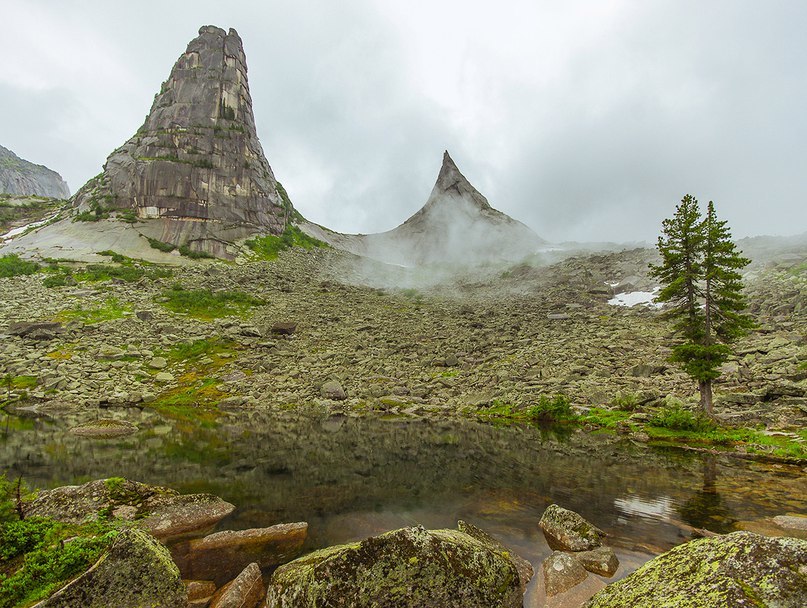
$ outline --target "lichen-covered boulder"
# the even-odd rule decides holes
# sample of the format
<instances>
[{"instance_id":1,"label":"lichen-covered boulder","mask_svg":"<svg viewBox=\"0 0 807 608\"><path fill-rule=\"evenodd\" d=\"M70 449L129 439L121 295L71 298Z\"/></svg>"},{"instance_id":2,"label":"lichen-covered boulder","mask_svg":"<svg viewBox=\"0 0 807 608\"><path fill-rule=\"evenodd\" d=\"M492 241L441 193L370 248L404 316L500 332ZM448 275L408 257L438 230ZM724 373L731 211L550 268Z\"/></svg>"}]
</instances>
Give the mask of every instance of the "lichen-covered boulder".
<instances>
[{"instance_id":1,"label":"lichen-covered boulder","mask_svg":"<svg viewBox=\"0 0 807 608\"><path fill-rule=\"evenodd\" d=\"M545 511L541 518L539 524L549 545L553 550L568 551L588 551L600 546L605 533L575 512L565 509L555 504L551 504Z\"/></svg>"},{"instance_id":2,"label":"lichen-covered boulder","mask_svg":"<svg viewBox=\"0 0 807 608\"><path fill-rule=\"evenodd\" d=\"M40 492L32 502L25 504L25 516L49 517L67 523L79 523L106 517L116 517L129 520L138 520L138 525L163 541L176 540L185 536L198 534L213 528L219 521L234 510L235 506L215 496L206 494L182 495L169 488L153 486L122 478L109 478L94 481L78 486L65 486Z\"/></svg>"},{"instance_id":3,"label":"lichen-covered boulder","mask_svg":"<svg viewBox=\"0 0 807 608\"><path fill-rule=\"evenodd\" d=\"M624 579L610 585L596 595L586 604L587 608L722 608L730 606L801 608L807 604L807 541L791 538L770 538L746 532L736 532L729 535L698 539L677 547L655 558Z\"/></svg>"},{"instance_id":4,"label":"lichen-covered boulder","mask_svg":"<svg viewBox=\"0 0 807 608\"><path fill-rule=\"evenodd\" d=\"M457 530L425 530L421 526L396 530L356 543L327 548L298 559L277 569L270 580L266 605L270 608L312 608L322 606L339 608L521 608L523 599L517 570L508 552L497 551L488 544Z\"/></svg>"},{"instance_id":5,"label":"lichen-covered boulder","mask_svg":"<svg viewBox=\"0 0 807 608\"><path fill-rule=\"evenodd\" d=\"M545 559L542 565L546 595L549 597L554 596L567 591L582 582L587 578L588 574L582 563L570 554L558 551L554 551L549 557Z\"/></svg>"},{"instance_id":6,"label":"lichen-covered boulder","mask_svg":"<svg viewBox=\"0 0 807 608\"><path fill-rule=\"evenodd\" d=\"M187 604L187 592L177 569L165 547L147 533L136 529L126 529L118 536L109 549L91 568L45 600L36 604L34 608L106 608L110 607L121 608L185 608Z\"/></svg>"}]
</instances>

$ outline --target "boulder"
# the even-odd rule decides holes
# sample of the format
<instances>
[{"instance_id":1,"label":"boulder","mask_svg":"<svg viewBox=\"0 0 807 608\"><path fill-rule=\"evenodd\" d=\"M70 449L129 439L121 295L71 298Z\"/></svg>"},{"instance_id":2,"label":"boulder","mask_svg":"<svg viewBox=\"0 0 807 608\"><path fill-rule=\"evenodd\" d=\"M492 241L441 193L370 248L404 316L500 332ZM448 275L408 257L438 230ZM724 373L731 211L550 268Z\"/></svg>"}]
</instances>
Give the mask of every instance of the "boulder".
<instances>
[{"instance_id":1,"label":"boulder","mask_svg":"<svg viewBox=\"0 0 807 608\"><path fill-rule=\"evenodd\" d=\"M64 331L61 323L57 322L12 322L6 330L9 335L27 338L37 340L51 340L55 338Z\"/></svg>"},{"instance_id":2,"label":"boulder","mask_svg":"<svg viewBox=\"0 0 807 608\"><path fill-rule=\"evenodd\" d=\"M508 553L518 572L522 593L526 592L526 586L532 578L534 574L534 570L530 562L518 555L510 551L507 547L483 530L475 526L464 521L460 520L458 523L458 529L463 532L486 544L496 551L504 553Z\"/></svg>"},{"instance_id":3,"label":"boulder","mask_svg":"<svg viewBox=\"0 0 807 608\"><path fill-rule=\"evenodd\" d=\"M807 604L807 541L789 538L769 538L747 532L735 532L727 535L694 540L671 550L650 561L629 576L608 586L596 595L586 604L587 608L670 608L674 607L723 608L727 606L775 606L779 608L801 608Z\"/></svg>"},{"instance_id":4,"label":"boulder","mask_svg":"<svg viewBox=\"0 0 807 608\"><path fill-rule=\"evenodd\" d=\"M89 482L79 486L65 486L40 492L32 502L25 504L25 517L37 516L53 518L68 523L78 523L114 514L132 520L138 520L139 526L163 541L177 539L187 535L197 534L209 529L234 510L235 506L215 496L206 494L181 495L172 489L156 486L152 486L121 478L110 478Z\"/></svg>"},{"instance_id":5,"label":"boulder","mask_svg":"<svg viewBox=\"0 0 807 608\"><path fill-rule=\"evenodd\" d=\"M565 509L555 504L551 504L543 514L539 524L549 545L553 550L572 551L587 551L601 546L605 533L575 512Z\"/></svg>"},{"instance_id":6,"label":"boulder","mask_svg":"<svg viewBox=\"0 0 807 608\"><path fill-rule=\"evenodd\" d=\"M113 606L117 608L141 608L147 606L158 606L162 608L184 608L187 604L187 593L176 566L172 561L166 548L145 532L135 529L125 529L115 540L109 549L91 568L46 599L36 604L34 608L105 608Z\"/></svg>"},{"instance_id":7,"label":"boulder","mask_svg":"<svg viewBox=\"0 0 807 608\"><path fill-rule=\"evenodd\" d=\"M265 590L260 569L256 563L251 563L233 580L216 593L209 605L209 608L255 608L264 597Z\"/></svg>"},{"instance_id":8,"label":"boulder","mask_svg":"<svg viewBox=\"0 0 807 608\"><path fill-rule=\"evenodd\" d=\"M545 559L542 565L545 587L547 597L551 597L567 591L582 582L587 578L588 574L581 562L568 553L558 551L554 551L549 557Z\"/></svg>"},{"instance_id":9,"label":"boulder","mask_svg":"<svg viewBox=\"0 0 807 608\"><path fill-rule=\"evenodd\" d=\"M271 326L270 333L278 335L291 335L295 333L297 326L297 322L276 322Z\"/></svg>"},{"instance_id":10,"label":"boulder","mask_svg":"<svg viewBox=\"0 0 807 608\"><path fill-rule=\"evenodd\" d=\"M323 384L320 390L322 397L332 400L341 401L347 398L346 392L339 382L335 381L328 381Z\"/></svg>"},{"instance_id":11,"label":"boulder","mask_svg":"<svg viewBox=\"0 0 807 608\"><path fill-rule=\"evenodd\" d=\"M254 561L261 568L269 568L289 562L300 554L307 535L307 523L301 522L247 530L218 532L199 539L195 539L172 546L172 555L183 575L188 578L213 580L216 584L220 585L235 578L245 567Z\"/></svg>"},{"instance_id":12,"label":"boulder","mask_svg":"<svg viewBox=\"0 0 807 608\"><path fill-rule=\"evenodd\" d=\"M523 596L520 588L518 571L509 554L458 530L425 530L421 526L396 530L355 543L320 550L278 568L272 576L267 593L267 608L312 608L317 605L333 608L521 608Z\"/></svg>"},{"instance_id":13,"label":"boulder","mask_svg":"<svg viewBox=\"0 0 807 608\"><path fill-rule=\"evenodd\" d=\"M580 562L587 571L606 577L610 577L615 574L619 566L619 561L614 551L609 547L601 546L589 551L583 551L574 553L574 557Z\"/></svg>"}]
</instances>

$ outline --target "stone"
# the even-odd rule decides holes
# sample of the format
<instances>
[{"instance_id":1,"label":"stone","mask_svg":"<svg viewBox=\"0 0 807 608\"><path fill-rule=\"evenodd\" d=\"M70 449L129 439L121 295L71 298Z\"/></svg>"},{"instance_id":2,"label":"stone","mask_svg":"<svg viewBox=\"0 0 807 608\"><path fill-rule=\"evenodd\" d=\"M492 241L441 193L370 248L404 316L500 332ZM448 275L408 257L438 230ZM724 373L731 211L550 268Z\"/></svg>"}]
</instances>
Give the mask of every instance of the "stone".
<instances>
[{"instance_id":1,"label":"stone","mask_svg":"<svg viewBox=\"0 0 807 608\"><path fill-rule=\"evenodd\" d=\"M155 381L159 383L163 383L174 382L175 378L172 373L166 372L159 372L154 377Z\"/></svg>"},{"instance_id":2,"label":"stone","mask_svg":"<svg viewBox=\"0 0 807 608\"><path fill-rule=\"evenodd\" d=\"M194 579L209 579L220 585L231 580L249 564L255 562L261 568L274 567L291 561L300 554L307 535L308 523L300 522L246 530L217 532L200 539L194 539L171 547L172 555L184 577Z\"/></svg>"},{"instance_id":3,"label":"stone","mask_svg":"<svg viewBox=\"0 0 807 608\"><path fill-rule=\"evenodd\" d=\"M547 319L552 320L566 320L570 319L570 315L567 313L548 313L547 315Z\"/></svg>"},{"instance_id":4,"label":"stone","mask_svg":"<svg viewBox=\"0 0 807 608\"><path fill-rule=\"evenodd\" d=\"M588 575L586 570L582 564L573 556L568 553L558 551L554 551L542 564L542 569L546 593L548 597L554 596L567 591L585 580Z\"/></svg>"},{"instance_id":5,"label":"stone","mask_svg":"<svg viewBox=\"0 0 807 608\"><path fill-rule=\"evenodd\" d=\"M198 534L210 529L233 510L235 506L215 496L207 494L181 495L172 489L144 484L121 478L110 478L90 482L77 486L65 486L39 492L34 500L25 504L25 517L50 517L66 523L76 523L99 518L123 506L130 506L136 509L129 519L137 519L139 526L161 540L175 540L184 536Z\"/></svg>"},{"instance_id":6,"label":"stone","mask_svg":"<svg viewBox=\"0 0 807 608\"><path fill-rule=\"evenodd\" d=\"M163 357L154 357L148 362L148 366L153 369L164 369L168 364L167 360Z\"/></svg>"},{"instance_id":7,"label":"stone","mask_svg":"<svg viewBox=\"0 0 807 608\"><path fill-rule=\"evenodd\" d=\"M12 322L6 330L9 335L23 337L38 340L51 340L55 338L64 331L61 323L57 322Z\"/></svg>"},{"instance_id":8,"label":"stone","mask_svg":"<svg viewBox=\"0 0 807 608\"><path fill-rule=\"evenodd\" d=\"M204 599L210 599L216 591L216 586L213 581L199 580L184 580L187 592L188 600L192 601Z\"/></svg>"},{"instance_id":9,"label":"stone","mask_svg":"<svg viewBox=\"0 0 807 608\"><path fill-rule=\"evenodd\" d=\"M775 606L779 608L801 608L807 604L807 541L793 538L770 538L746 532L736 532L726 535L694 540L679 546L651 560L627 577L609 585L597 594L586 604L587 608L662 608L684 606L703 608L724 608L728 606Z\"/></svg>"},{"instance_id":10,"label":"stone","mask_svg":"<svg viewBox=\"0 0 807 608\"><path fill-rule=\"evenodd\" d=\"M549 545L553 550L570 551L587 551L600 546L605 535L603 531L587 521L577 513L563 508L555 504L551 504L543 514L539 524Z\"/></svg>"},{"instance_id":11,"label":"stone","mask_svg":"<svg viewBox=\"0 0 807 608\"><path fill-rule=\"evenodd\" d=\"M141 311L136 311L135 315L139 320L144 321L149 321L153 320L154 316L153 312L146 310Z\"/></svg>"},{"instance_id":12,"label":"stone","mask_svg":"<svg viewBox=\"0 0 807 608\"><path fill-rule=\"evenodd\" d=\"M580 562L587 571L606 577L612 577L616 572L619 566L619 561L615 553L611 547L601 546L588 551L583 551L574 553L574 557Z\"/></svg>"},{"instance_id":13,"label":"stone","mask_svg":"<svg viewBox=\"0 0 807 608\"><path fill-rule=\"evenodd\" d=\"M321 394L324 398L337 401L341 401L346 399L347 395L344 389L338 381L328 381L323 384L320 391Z\"/></svg>"},{"instance_id":14,"label":"stone","mask_svg":"<svg viewBox=\"0 0 807 608\"><path fill-rule=\"evenodd\" d=\"M46 599L36 604L35 608L104 608L112 606L119 608L141 608L145 606L159 606L163 608L184 608L187 604L187 591L180 578L178 569L172 561L166 548L145 532L132 528L121 531L106 553L92 567Z\"/></svg>"},{"instance_id":15,"label":"stone","mask_svg":"<svg viewBox=\"0 0 807 608\"><path fill-rule=\"evenodd\" d=\"M297 328L297 322L276 322L271 326L270 331L272 334L279 335L291 335L295 333Z\"/></svg>"},{"instance_id":16,"label":"stone","mask_svg":"<svg viewBox=\"0 0 807 608\"><path fill-rule=\"evenodd\" d=\"M114 346L108 345L103 345L99 350L98 355L100 359L111 360L118 360L123 358L127 353L122 349Z\"/></svg>"},{"instance_id":17,"label":"stone","mask_svg":"<svg viewBox=\"0 0 807 608\"><path fill-rule=\"evenodd\" d=\"M210 603L209 608L255 608L265 596L265 590L260 569L256 563L251 563L233 580L217 592Z\"/></svg>"},{"instance_id":18,"label":"stone","mask_svg":"<svg viewBox=\"0 0 807 608\"><path fill-rule=\"evenodd\" d=\"M19 157L7 148L0 146L0 193L25 196L38 196L62 199L67 199L70 195L68 185L58 173L44 166L30 162Z\"/></svg>"},{"instance_id":19,"label":"stone","mask_svg":"<svg viewBox=\"0 0 807 608\"><path fill-rule=\"evenodd\" d=\"M365 608L385 606L403 608L521 608L523 600L517 569L507 553L493 549L489 544L457 530L425 530L421 526L396 530L355 543L332 547L314 552L278 568L271 577L267 592L266 608L312 608L316 606L328 606L332 608Z\"/></svg>"},{"instance_id":20,"label":"stone","mask_svg":"<svg viewBox=\"0 0 807 608\"><path fill-rule=\"evenodd\" d=\"M110 419L99 419L72 427L69 432L72 434L80 436L106 438L129 435L137 432L137 426L126 421Z\"/></svg>"},{"instance_id":21,"label":"stone","mask_svg":"<svg viewBox=\"0 0 807 608\"><path fill-rule=\"evenodd\" d=\"M807 530L807 515L780 515L772 518L773 522L782 528L786 530L803 532Z\"/></svg>"}]
</instances>

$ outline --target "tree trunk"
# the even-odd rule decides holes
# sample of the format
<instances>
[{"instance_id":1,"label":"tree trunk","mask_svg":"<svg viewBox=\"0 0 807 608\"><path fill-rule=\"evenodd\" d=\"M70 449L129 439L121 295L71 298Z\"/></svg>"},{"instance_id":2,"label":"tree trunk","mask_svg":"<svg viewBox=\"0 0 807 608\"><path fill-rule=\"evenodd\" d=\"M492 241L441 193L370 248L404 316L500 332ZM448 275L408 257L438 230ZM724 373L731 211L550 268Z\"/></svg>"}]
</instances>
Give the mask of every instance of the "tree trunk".
<instances>
[{"instance_id":1,"label":"tree trunk","mask_svg":"<svg viewBox=\"0 0 807 608\"><path fill-rule=\"evenodd\" d=\"M711 417L713 414L713 407L712 384L711 380L699 381L700 402L702 409Z\"/></svg>"}]
</instances>

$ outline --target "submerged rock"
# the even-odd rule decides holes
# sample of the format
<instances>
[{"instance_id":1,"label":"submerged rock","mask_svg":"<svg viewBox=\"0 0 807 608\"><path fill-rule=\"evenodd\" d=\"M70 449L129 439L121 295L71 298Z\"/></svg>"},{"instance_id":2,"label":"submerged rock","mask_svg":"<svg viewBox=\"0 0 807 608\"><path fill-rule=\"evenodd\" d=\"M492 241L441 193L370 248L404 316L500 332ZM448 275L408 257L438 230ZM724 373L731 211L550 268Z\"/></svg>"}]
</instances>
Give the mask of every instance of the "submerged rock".
<instances>
[{"instance_id":1,"label":"submerged rock","mask_svg":"<svg viewBox=\"0 0 807 608\"><path fill-rule=\"evenodd\" d=\"M79 486L65 486L40 492L32 502L25 504L25 516L49 517L68 523L78 523L103 517L114 516L138 521L138 525L161 540L173 540L183 536L199 533L211 528L223 518L234 510L235 506L215 496L206 494L181 495L173 489L157 486L152 486L121 478L110 478L89 482Z\"/></svg>"},{"instance_id":2,"label":"submerged rock","mask_svg":"<svg viewBox=\"0 0 807 608\"><path fill-rule=\"evenodd\" d=\"M120 533L107 552L87 571L45 600L35 605L35 608L103 608L138 608L157 606L164 608L185 608L187 604L187 591L180 578L179 571L171 559L167 549L147 533L136 529L127 529Z\"/></svg>"},{"instance_id":3,"label":"submerged rock","mask_svg":"<svg viewBox=\"0 0 807 608\"><path fill-rule=\"evenodd\" d=\"M606 536L604 532L586 520L578 514L552 503L545 511L539 523L548 543L553 550L572 551L587 551L602 545L602 539Z\"/></svg>"},{"instance_id":4,"label":"submerged rock","mask_svg":"<svg viewBox=\"0 0 807 608\"><path fill-rule=\"evenodd\" d=\"M395 530L357 543L332 547L318 551L278 568L272 577L267 594L267 608L302 608L320 606L335 608L522 608L522 596L518 571L509 554L458 530L426 530L420 527Z\"/></svg>"},{"instance_id":5,"label":"submerged rock","mask_svg":"<svg viewBox=\"0 0 807 608\"><path fill-rule=\"evenodd\" d=\"M108 438L129 435L137 432L137 427L133 424L126 421L110 419L100 419L81 424L71 428L69 432L74 435L89 437Z\"/></svg>"},{"instance_id":6,"label":"submerged rock","mask_svg":"<svg viewBox=\"0 0 807 608\"><path fill-rule=\"evenodd\" d=\"M184 577L198 579L208 579L220 584L230 581L252 562L264 569L289 562L300 554L307 535L308 524L304 522L287 524L279 524L271 527L219 532L172 547L172 554Z\"/></svg>"},{"instance_id":7,"label":"submerged rock","mask_svg":"<svg viewBox=\"0 0 807 608\"><path fill-rule=\"evenodd\" d=\"M574 557L582 564L587 571L606 577L610 577L615 574L619 566L619 561L614 551L609 547L601 546L589 551L583 551L574 553Z\"/></svg>"},{"instance_id":8,"label":"submerged rock","mask_svg":"<svg viewBox=\"0 0 807 608\"><path fill-rule=\"evenodd\" d=\"M549 597L554 596L567 591L582 582L587 578L588 574L582 563L573 556L568 553L558 551L554 551L549 557L545 559L542 565L546 594Z\"/></svg>"},{"instance_id":9,"label":"submerged rock","mask_svg":"<svg viewBox=\"0 0 807 608\"><path fill-rule=\"evenodd\" d=\"M746 532L736 532L728 535L695 540L675 548L655 558L624 579L610 585L593 597L587 604L587 608L724 608L728 606L744 606L788 608L801 608L807 604L807 541L790 538L770 538Z\"/></svg>"},{"instance_id":10,"label":"submerged rock","mask_svg":"<svg viewBox=\"0 0 807 608\"><path fill-rule=\"evenodd\" d=\"M251 563L233 580L216 593L209 604L209 608L255 608L264 597L265 589L260 569L256 563Z\"/></svg>"}]
</instances>

